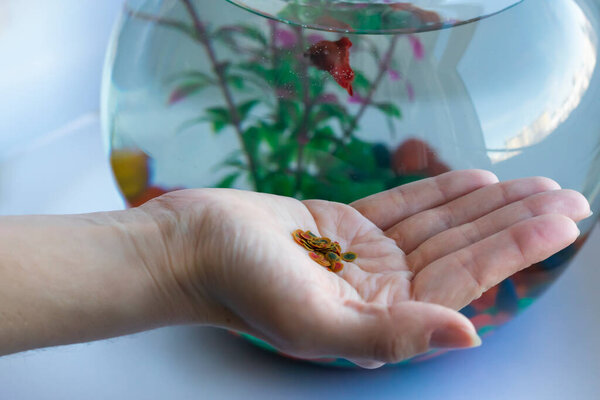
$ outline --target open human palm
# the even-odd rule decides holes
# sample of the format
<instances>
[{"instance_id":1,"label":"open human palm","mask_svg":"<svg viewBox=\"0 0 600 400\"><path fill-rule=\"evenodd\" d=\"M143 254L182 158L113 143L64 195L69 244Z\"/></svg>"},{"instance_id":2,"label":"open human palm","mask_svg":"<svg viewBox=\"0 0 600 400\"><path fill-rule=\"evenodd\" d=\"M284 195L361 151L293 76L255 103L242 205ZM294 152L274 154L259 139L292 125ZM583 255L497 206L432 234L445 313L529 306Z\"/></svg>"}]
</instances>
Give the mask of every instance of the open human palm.
<instances>
[{"instance_id":1,"label":"open human palm","mask_svg":"<svg viewBox=\"0 0 600 400\"><path fill-rule=\"evenodd\" d=\"M336 356L346 358L364 367L376 367L388 362L397 362L436 347L454 348L471 347L480 343L472 323L457 311L510 275L553 254L573 242L579 234L575 222L590 215L589 206L582 194L569 190L561 190L555 182L544 178L529 178L499 183L494 175L486 171L471 170L451 172L374 195L349 205L319 200L300 201L290 198L244 191L220 190L180 191L165 198L176 209L194 210L201 218L195 256L203 266L191 279L196 290L203 291L223 312L215 324L247 332L267 341L289 354L302 357ZM291 233L297 229L307 230L339 242L343 251L353 251L358 257L354 262L345 262L342 272L334 273L313 261L306 250L294 242Z\"/></svg>"}]
</instances>

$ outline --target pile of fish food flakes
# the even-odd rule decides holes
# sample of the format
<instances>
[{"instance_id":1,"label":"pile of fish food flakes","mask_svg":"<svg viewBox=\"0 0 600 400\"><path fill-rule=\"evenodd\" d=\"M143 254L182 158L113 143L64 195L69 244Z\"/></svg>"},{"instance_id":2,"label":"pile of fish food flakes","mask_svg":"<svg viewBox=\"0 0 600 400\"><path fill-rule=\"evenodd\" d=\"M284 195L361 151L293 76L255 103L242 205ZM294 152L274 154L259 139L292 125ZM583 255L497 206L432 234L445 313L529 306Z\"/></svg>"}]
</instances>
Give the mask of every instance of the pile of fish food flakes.
<instances>
[{"instance_id":1,"label":"pile of fish food flakes","mask_svg":"<svg viewBox=\"0 0 600 400\"><path fill-rule=\"evenodd\" d=\"M336 273L341 271L344 265L341 261L352 262L358 257L354 252L346 252L342 253L340 244L336 241L332 241L330 238L324 237L319 237L310 231L305 231L298 229L292 233L295 242L302 246L306 249L310 251L309 255L314 261Z\"/></svg>"}]
</instances>

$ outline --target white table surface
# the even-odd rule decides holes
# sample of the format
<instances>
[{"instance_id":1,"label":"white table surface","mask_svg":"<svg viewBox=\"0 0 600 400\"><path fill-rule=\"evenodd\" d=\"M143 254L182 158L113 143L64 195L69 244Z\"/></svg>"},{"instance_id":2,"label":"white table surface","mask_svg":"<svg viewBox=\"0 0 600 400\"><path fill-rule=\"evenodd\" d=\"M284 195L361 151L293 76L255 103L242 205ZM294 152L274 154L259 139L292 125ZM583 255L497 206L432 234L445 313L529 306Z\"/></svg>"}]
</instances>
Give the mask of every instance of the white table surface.
<instances>
[{"instance_id":1,"label":"white table surface","mask_svg":"<svg viewBox=\"0 0 600 400\"><path fill-rule=\"evenodd\" d=\"M481 348L454 353L414 366L384 368L372 371L330 369L292 361L262 351L237 338L219 330L194 326L166 328L104 341L32 351L0 358L0 400L67 399L302 399L306 398L351 399L561 399L600 399L600 389L600 233L597 228L570 267L554 286L523 314L486 339ZM45 33L47 42L76 36L78 45L58 54L67 58L70 50L74 54L57 67L61 72L36 82L24 81L17 85L2 74L6 58L0 63L0 89L11 87L16 100L9 105L3 94L0 106L0 214L55 213L88 212L123 208L123 203L116 190L102 146L97 115L100 65L111 22L118 10L119 1L85 2L78 0L61 0L65 13L48 13L57 3L38 0L1 0L0 13L13 6L13 22L32 13L22 13L28 6L34 15L51 16L62 26L60 34ZM32 107L31 100L40 96L55 103L49 108ZM6 54L6 35L10 35L10 24L7 32L0 27L0 54ZM9 62L20 63L28 60L7 58ZM22 125L23 137L15 136ZM26 40L22 46L35 46Z\"/></svg>"}]
</instances>

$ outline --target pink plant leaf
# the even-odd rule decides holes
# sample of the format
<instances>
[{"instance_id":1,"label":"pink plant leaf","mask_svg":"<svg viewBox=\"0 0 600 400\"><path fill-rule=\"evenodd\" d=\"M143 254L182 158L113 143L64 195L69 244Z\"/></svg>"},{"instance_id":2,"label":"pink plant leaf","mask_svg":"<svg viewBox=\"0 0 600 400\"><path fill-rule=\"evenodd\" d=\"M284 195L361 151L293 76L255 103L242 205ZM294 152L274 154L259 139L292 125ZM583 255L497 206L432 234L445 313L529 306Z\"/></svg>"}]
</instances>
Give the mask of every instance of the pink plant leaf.
<instances>
[{"instance_id":1,"label":"pink plant leaf","mask_svg":"<svg viewBox=\"0 0 600 400\"><path fill-rule=\"evenodd\" d=\"M414 35L409 35L408 39L411 45L414 57L418 60L422 60L424 58L425 54L425 50L423 45L420 39Z\"/></svg>"}]
</instances>

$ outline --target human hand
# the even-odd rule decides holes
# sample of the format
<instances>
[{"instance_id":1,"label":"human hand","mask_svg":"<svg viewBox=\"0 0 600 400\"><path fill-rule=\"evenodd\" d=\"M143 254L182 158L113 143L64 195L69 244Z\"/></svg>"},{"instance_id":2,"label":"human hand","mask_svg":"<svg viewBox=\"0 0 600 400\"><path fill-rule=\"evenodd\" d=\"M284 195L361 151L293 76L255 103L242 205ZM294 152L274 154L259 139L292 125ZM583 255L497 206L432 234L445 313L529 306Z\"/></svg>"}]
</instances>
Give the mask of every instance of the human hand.
<instances>
[{"instance_id":1,"label":"human hand","mask_svg":"<svg viewBox=\"0 0 600 400\"><path fill-rule=\"evenodd\" d=\"M376 367L389 362L396 362L426 351L432 347L458 348L475 346L480 342L470 321L457 311L510 275L557 252L574 241L579 233L574 222L589 216L589 205L581 194L568 190L560 190L556 182L543 178L531 178L499 183L490 172L470 170L452 172L383 192L348 205L318 200L299 201L295 199L245 191L213 189L187 190L170 193L146 204L141 209L154 216L165 238L168 269L149 273L160 278L161 286L179 289L162 291L169 302L183 312L185 321L206 323L246 332L269 342L285 353L306 358L325 356L343 357L365 367ZM308 230L340 242L343 251L354 251L359 257L336 275L312 261L305 250L293 241L291 234L296 229ZM177 284L165 284L168 279Z\"/></svg>"}]
</instances>

